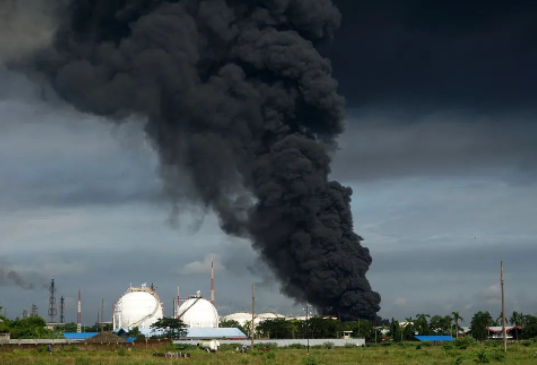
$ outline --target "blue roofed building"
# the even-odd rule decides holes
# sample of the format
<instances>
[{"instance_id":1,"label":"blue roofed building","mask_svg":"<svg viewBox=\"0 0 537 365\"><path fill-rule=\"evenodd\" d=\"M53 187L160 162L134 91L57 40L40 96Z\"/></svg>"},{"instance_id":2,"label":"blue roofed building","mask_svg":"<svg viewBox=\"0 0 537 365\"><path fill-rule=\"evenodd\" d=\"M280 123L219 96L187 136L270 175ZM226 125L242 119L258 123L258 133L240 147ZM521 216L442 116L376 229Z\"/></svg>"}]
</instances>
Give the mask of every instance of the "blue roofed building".
<instances>
[{"instance_id":1,"label":"blue roofed building","mask_svg":"<svg viewBox=\"0 0 537 365\"><path fill-rule=\"evenodd\" d=\"M83 341L87 339L91 338L99 334L98 332L88 332L76 333L78 332L71 333L67 332L63 334L65 338L65 339L73 341Z\"/></svg>"},{"instance_id":2,"label":"blue roofed building","mask_svg":"<svg viewBox=\"0 0 537 365\"><path fill-rule=\"evenodd\" d=\"M453 341L454 339L453 337L449 336L415 336L415 338L422 342L442 342Z\"/></svg>"}]
</instances>

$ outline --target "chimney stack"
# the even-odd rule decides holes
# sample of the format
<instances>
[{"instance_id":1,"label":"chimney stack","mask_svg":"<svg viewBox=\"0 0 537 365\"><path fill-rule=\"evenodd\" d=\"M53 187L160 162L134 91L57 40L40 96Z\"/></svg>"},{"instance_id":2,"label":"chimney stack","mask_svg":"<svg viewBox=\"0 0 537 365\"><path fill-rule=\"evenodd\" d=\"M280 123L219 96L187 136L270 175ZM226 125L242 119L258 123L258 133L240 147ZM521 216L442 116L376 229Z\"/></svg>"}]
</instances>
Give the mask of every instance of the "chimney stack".
<instances>
[{"instance_id":1,"label":"chimney stack","mask_svg":"<svg viewBox=\"0 0 537 365\"><path fill-rule=\"evenodd\" d=\"M79 289L78 294L78 306L77 325L77 333L81 333L82 332L81 317L81 293Z\"/></svg>"}]
</instances>

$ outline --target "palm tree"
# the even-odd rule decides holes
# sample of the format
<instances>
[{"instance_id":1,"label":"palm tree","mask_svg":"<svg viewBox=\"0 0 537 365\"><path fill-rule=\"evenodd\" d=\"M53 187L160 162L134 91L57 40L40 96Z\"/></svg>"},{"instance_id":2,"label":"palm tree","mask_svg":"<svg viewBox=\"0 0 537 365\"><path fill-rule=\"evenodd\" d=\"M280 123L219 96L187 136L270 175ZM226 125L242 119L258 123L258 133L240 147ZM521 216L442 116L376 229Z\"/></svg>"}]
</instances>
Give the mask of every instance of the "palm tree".
<instances>
[{"instance_id":1,"label":"palm tree","mask_svg":"<svg viewBox=\"0 0 537 365\"><path fill-rule=\"evenodd\" d=\"M464 322L464 318L461 316L460 316L459 312L454 311L451 315L452 315L453 321L455 322L456 330L456 338L458 338L459 332L459 321L460 321Z\"/></svg>"},{"instance_id":2,"label":"palm tree","mask_svg":"<svg viewBox=\"0 0 537 365\"><path fill-rule=\"evenodd\" d=\"M514 311L509 319L509 323L510 321L511 325L518 326L522 326L523 322L524 315L515 311Z\"/></svg>"}]
</instances>

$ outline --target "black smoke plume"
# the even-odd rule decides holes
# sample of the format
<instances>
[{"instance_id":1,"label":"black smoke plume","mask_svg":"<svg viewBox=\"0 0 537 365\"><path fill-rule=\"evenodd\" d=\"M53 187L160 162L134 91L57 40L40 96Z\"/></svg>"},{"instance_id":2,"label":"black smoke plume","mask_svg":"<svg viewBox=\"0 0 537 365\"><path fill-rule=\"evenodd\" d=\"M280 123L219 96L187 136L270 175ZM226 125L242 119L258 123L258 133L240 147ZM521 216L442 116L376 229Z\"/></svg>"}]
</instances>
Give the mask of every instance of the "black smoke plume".
<instances>
[{"instance_id":1,"label":"black smoke plume","mask_svg":"<svg viewBox=\"0 0 537 365\"><path fill-rule=\"evenodd\" d=\"M28 290L32 290L36 289L33 283L30 282L23 278L17 271L4 267L0 267L0 286L17 286L23 289Z\"/></svg>"},{"instance_id":2,"label":"black smoke plume","mask_svg":"<svg viewBox=\"0 0 537 365\"><path fill-rule=\"evenodd\" d=\"M298 301L309 301L322 312L346 318L376 318L381 296L372 291L366 275L372 260L368 249L361 245L362 238L353 232L353 222L350 210L351 190L329 179L330 165L329 151L335 147L335 137L343 131L344 99L339 96L329 61L319 55L316 46L331 38L340 21L341 15L329 0L76 0L71 3L64 22L60 26L52 49L37 60L37 69L46 74L57 93L81 110L121 121L131 114L147 116L147 133L159 155L167 188L173 198L181 199L183 181L190 180L197 200L216 211L225 232L250 239L281 282L284 293Z\"/></svg>"}]
</instances>

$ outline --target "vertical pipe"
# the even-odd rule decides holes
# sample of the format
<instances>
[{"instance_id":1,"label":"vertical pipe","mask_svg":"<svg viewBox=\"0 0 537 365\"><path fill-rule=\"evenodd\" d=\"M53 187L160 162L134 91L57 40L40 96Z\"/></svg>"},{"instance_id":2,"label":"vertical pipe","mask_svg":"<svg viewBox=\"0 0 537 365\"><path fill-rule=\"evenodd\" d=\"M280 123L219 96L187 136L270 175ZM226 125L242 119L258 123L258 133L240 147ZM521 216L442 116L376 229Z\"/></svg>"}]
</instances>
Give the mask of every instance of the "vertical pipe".
<instances>
[{"instance_id":1,"label":"vertical pipe","mask_svg":"<svg viewBox=\"0 0 537 365\"><path fill-rule=\"evenodd\" d=\"M504 272L503 261L501 261L501 287L502 307L502 326L503 340L504 352L507 352L507 346L506 325L505 307L504 286Z\"/></svg>"}]
</instances>

